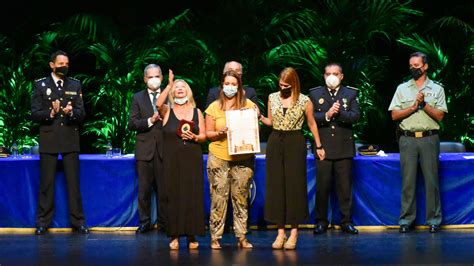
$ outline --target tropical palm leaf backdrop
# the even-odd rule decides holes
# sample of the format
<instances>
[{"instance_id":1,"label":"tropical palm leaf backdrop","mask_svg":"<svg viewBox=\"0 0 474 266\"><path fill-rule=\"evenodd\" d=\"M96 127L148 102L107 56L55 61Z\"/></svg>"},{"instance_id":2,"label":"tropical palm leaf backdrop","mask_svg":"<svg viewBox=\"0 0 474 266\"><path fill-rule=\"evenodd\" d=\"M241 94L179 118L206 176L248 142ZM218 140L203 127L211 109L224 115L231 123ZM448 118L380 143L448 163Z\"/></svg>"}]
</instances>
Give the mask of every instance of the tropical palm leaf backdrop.
<instances>
[{"instance_id":1,"label":"tropical palm leaf backdrop","mask_svg":"<svg viewBox=\"0 0 474 266\"><path fill-rule=\"evenodd\" d=\"M450 5L450 12L425 12L419 1L362 0L285 1L254 0L224 1L209 4L206 8L183 8L167 19L157 18L146 24L119 25L111 18L93 13L77 12L66 18L53 21L45 28L40 26L32 36L0 36L0 146L9 146L15 141L21 145L37 145L38 126L29 119L32 84L35 79L49 74L49 54L59 48L70 54L71 73L82 81L87 117L82 132L82 153L101 153L108 141L128 153L133 152L135 134L127 129L129 106L133 94L144 88L143 69L149 62L161 65L166 78L168 69L172 69L177 77L185 79L190 84L199 107L203 108L208 89L218 83L223 64L231 59L244 64L244 83L257 88L261 108L265 114L268 94L277 90L278 73L286 66L295 67L299 73L304 93L308 93L309 89L323 84L324 64L331 61L340 62L343 67L345 84L358 88L362 120L356 125L355 138L360 142L380 144L384 150L396 151L395 124L390 118L387 108L397 85L408 78L408 55L414 51L423 51L430 56L430 76L445 85L449 112L442 124L442 140L462 141L470 151L474 148L474 117L472 113L472 80L474 57L473 26L466 20L473 10L473 4ZM261 139L265 141L270 129L262 127ZM18 46L18 38L32 40ZM306 130L307 138L312 138L311 133Z\"/></svg>"}]
</instances>

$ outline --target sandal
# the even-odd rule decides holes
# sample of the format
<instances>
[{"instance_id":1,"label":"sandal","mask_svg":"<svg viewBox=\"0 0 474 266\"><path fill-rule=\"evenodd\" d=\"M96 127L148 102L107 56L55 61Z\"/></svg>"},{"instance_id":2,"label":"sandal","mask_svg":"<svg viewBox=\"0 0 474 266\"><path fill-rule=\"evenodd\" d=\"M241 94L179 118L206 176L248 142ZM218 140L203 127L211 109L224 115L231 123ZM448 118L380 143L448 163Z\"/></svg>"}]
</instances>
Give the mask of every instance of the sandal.
<instances>
[{"instance_id":1,"label":"sandal","mask_svg":"<svg viewBox=\"0 0 474 266\"><path fill-rule=\"evenodd\" d=\"M284 245L284 248L287 250L294 250L296 248L297 238L298 238L297 234L291 234L290 236Z\"/></svg>"},{"instance_id":2,"label":"sandal","mask_svg":"<svg viewBox=\"0 0 474 266\"><path fill-rule=\"evenodd\" d=\"M278 235L275 240L272 244L272 248L275 249L281 249L283 248L285 243L287 239L286 235Z\"/></svg>"},{"instance_id":3,"label":"sandal","mask_svg":"<svg viewBox=\"0 0 474 266\"><path fill-rule=\"evenodd\" d=\"M175 250L179 249L179 243L178 238L172 238L171 242L169 244L170 250Z\"/></svg>"},{"instance_id":4,"label":"sandal","mask_svg":"<svg viewBox=\"0 0 474 266\"><path fill-rule=\"evenodd\" d=\"M253 245L244 237L245 238L240 238L237 244L238 247L241 248L248 249L252 249L253 247Z\"/></svg>"},{"instance_id":5,"label":"sandal","mask_svg":"<svg viewBox=\"0 0 474 266\"><path fill-rule=\"evenodd\" d=\"M196 240L194 236L190 236L189 238L188 236L188 248L191 249L196 249L199 247L199 243Z\"/></svg>"},{"instance_id":6,"label":"sandal","mask_svg":"<svg viewBox=\"0 0 474 266\"><path fill-rule=\"evenodd\" d=\"M217 250L221 249L221 245L219 243L217 239L213 240L211 240L211 244L210 245L211 249Z\"/></svg>"}]
</instances>

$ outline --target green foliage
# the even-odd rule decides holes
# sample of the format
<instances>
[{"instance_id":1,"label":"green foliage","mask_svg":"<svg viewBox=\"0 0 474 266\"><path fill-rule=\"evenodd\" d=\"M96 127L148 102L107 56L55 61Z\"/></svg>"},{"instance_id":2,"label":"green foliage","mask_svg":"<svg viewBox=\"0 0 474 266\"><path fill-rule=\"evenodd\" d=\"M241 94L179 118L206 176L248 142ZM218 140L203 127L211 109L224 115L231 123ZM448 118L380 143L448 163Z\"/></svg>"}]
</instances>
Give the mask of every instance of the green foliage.
<instances>
[{"instance_id":1,"label":"green foliage","mask_svg":"<svg viewBox=\"0 0 474 266\"><path fill-rule=\"evenodd\" d=\"M7 39L3 35L0 39L0 49L5 51L2 55L2 60L0 66L0 79L1 83L0 98L0 146L5 146L10 147L15 142L19 145L26 145L31 146L37 144L37 136L30 134L35 127L30 119L30 112L29 108L24 108L31 105L32 81L27 78L26 74L31 66L34 62L34 53L26 51L25 53L16 56L14 52L10 47Z\"/></svg>"},{"instance_id":2,"label":"green foliage","mask_svg":"<svg viewBox=\"0 0 474 266\"><path fill-rule=\"evenodd\" d=\"M102 152L109 138L114 146L122 148L126 153L133 152L136 134L127 128L130 102L134 93L145 88L143 81L143 68L153 62L162 66L165 78L171 68L176 76L185 79L191 86L198 106L203 106L209 88L218 84L224 62L234 59L244 63L244 82L256 88L262 113L266 114L268 94L278 90L278 74L285 67L292 66L299 72L303 93L307 94L309 89L323 84L324 65L330 61L342 63L344 73L344 84L358 88L362 119L355 126L354 134L357 141L381 144L394 142L385 130L394 124L388 116L386 97L392 97L395 86L406 77L406 69L393 70L394 62L414 51L422 51L430 55L430 77L443 83L446 91L449 112L442 124L442 139L462 141L469 149L474 147L474 118L471 104L473 97L471 85L473 77L474 54L473 29L471 24L454 15L438 18L414 9L412 1L371 0L353 1L347 0L295 1L244 0L240 1L219 1L214 15L202 14L195 10L185 10L168 20L158 20L142 28L120 27L105 18L89 14L77 14L64 21L54 23L46 30L35 35L31 44L22 50L16 49L12 40L0 35L0 145L9 147L15 139L21 144L34 145L38 139L38 126L29 119L30 112L32 81L49 73L49 54L58 48L69 52L72 73L82 81L87 117L81 134L90 152ZM265 141L269 131L262 130L261 140ZM313 138L306 127L304 133L306 137Z\"/></svg>"}]
</instances>

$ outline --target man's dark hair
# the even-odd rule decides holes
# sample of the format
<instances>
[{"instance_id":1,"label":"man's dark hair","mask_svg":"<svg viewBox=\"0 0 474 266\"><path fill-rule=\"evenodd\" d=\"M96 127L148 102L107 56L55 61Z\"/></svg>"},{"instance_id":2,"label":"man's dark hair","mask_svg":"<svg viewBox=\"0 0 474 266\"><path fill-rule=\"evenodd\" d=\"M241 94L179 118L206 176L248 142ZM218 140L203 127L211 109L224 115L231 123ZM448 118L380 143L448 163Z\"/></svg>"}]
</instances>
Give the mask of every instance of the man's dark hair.
<instances>
[{"instance_id":1,"label":"man's dark hair","mask_svg":"<svg viewBox=\"0 0 474 266\"><path fill-rule=\"evenodd\" d=\"M415 52L411 54L410 53L409 59L411 59L413 57L421 57L422 59L423 64L427 64L428 62L428 58L426 54L422 52L416 51L418 52Z\"/></svg>"},{"instance_id":2,"label":"man's dark hair","mask_svg":"<svg viewBox=\"0 0 474 266\"><path fill-rule=\"evenodd\" d=\"M56 52L52 53L50 58L51 62L55 62L55 61L57 57L57 56L62 55L68 57L67 53L61 50L57 50Z\"/></svg>"},{"instance_id":3,"label":"man's dark hair","mask_svg":"<svg viewBox=\"0 0 474 266\"><path fill-rule=\"evenodd\" d=\"M343 69L341 64L336 62L330 62L326 64L325 68L332 66L336 66L339 67L339 68L341 72L342 73L343 73Z\"/></svg>"}]
</instances>

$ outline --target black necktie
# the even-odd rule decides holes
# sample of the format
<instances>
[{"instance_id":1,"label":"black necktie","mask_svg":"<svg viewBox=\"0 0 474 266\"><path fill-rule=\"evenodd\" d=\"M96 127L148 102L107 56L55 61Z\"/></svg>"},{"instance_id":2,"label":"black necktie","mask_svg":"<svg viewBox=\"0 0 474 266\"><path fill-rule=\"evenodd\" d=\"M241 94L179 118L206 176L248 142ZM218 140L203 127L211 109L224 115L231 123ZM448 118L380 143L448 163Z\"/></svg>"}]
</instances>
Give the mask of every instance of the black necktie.
<instances>
[{"instance_id":1,"label":"black necktie","mask_svg":"<svg viewBox=\"0 0 474 266\"><path fill-rule=\"evenodd\" d=\"M151 95L152 93L153 97L152 103L153 109L155 113L158 112L156 105L157 96L158 92L152 92Z\"/></svg>"},{"instance_id":2,"label":"black necktie","mask_svg":"<svg viewBox=\"0 0 474 266\"><path fill-rule=\"evenodd\" d=\"M57 86L58 90L61 90L63 88L62 85L62 80L58 80L57 82Z\"/></svg>"},{"instance_id":3,"label":"black necktie","mask_svg":"<svg viewBox=\"0 0 474 266\"><path fill-rule=\"evenodd\" d=\"M334 89L330 89L330 93L333 100L334 100L336 92L336 90Z\"/></svg>"}]
</instances>

